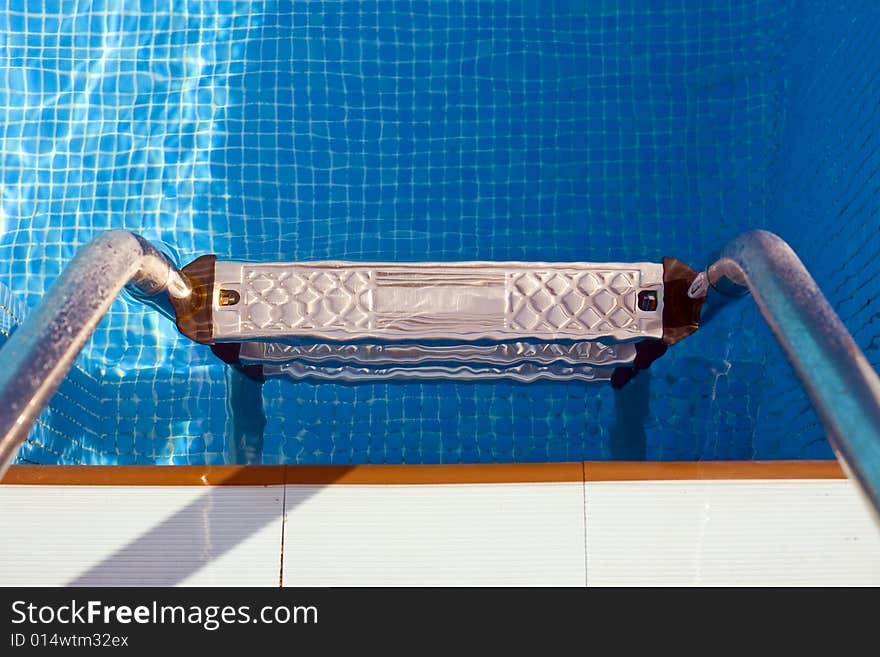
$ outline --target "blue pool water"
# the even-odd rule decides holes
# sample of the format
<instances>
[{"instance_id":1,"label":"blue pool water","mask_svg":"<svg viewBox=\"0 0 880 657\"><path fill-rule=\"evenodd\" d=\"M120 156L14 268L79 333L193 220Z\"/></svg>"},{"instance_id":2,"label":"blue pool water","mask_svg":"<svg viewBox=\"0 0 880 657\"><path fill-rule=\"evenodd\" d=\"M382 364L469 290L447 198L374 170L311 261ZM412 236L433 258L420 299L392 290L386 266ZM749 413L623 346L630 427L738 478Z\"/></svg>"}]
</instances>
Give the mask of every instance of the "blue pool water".
<instances>
[{"instance_id":1,"label":"blue pool water","mask_svg":"<svg viewBox=\"0 0 880 657\"><path fill-rule=\"evenodd\" d=\"M240 259L659 261L665 254L702 267L725 241L748 228L768 228L792 243L875 367L880 363L880 256L880 14L876 2L810 0L510 1L281 2L221 0L21 0L0 6L0 339L33 307L79 246L102 229L127 228L170 246L183 264L205 253ZM268 382L263 392L266 425L264 463L417 463L645 458L653 460L831 458L821 425L753 303L745 299L673 349L623 391L583 383L464 383L344 385ZM46 463L223 463L233 459L224 367L208 350L179 337L169 321L123 298L114 306L22 448L21 461Z\"/></svg>"}]
</instances>

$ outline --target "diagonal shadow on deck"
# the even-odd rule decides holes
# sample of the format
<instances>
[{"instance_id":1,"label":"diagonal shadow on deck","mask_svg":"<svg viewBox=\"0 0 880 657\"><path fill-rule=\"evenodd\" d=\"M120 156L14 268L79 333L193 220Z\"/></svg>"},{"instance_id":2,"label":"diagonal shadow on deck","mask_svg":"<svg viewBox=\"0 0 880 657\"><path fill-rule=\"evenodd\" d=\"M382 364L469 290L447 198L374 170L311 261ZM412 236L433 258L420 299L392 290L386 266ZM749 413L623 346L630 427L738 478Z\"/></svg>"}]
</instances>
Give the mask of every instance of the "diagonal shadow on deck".
<instances>
[{"instance_id":1,"label":"diagonal shadow on deck","mask_svg":"<svg viewBox=\"0 0 880 657\"><path fill-rule=\"evenodd\" d=\"M269 524L281 520L281 526L278 543L279 586L283 583L281 578L284 520L287 510L285 495L289 466L246 466L235 470L233 474L211 482L206 493L185 506L69 582L69 586L170 586L177 585ZM282 498L281 504L257 506L248 514L236 514L234 523L222 520L222 505L227 494L237 486L277 485ZM315 486L311 493L297 495L297 504L306 501L324 485L329 485L344 476L351 468L344 466L294 466L297 472L295 484ZM260 471L269 467L282 475L273 479L261 478Z\"/></svg>"}]
</instances>

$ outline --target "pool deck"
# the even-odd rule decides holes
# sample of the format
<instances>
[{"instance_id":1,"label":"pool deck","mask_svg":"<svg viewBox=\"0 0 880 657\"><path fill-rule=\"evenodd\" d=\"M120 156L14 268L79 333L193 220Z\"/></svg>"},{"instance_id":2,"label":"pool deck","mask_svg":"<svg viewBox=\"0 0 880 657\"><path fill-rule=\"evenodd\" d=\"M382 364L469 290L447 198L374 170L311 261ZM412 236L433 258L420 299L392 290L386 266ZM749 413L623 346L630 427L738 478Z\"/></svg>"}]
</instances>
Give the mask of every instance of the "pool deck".
<instances>
[{"instance_id":1,"label":"pool deck","mask_svg":"<svg viewBox=\"0 0 880 657\"><path fill-rule=\"evenodd\" d=\"M601 463L413 466L99 467L14 466L0 484L0 524L7 529L0 545L0 585L332 585L880 585L880 531L856 489L834 462Z\"/></svg>"}]
</instances>

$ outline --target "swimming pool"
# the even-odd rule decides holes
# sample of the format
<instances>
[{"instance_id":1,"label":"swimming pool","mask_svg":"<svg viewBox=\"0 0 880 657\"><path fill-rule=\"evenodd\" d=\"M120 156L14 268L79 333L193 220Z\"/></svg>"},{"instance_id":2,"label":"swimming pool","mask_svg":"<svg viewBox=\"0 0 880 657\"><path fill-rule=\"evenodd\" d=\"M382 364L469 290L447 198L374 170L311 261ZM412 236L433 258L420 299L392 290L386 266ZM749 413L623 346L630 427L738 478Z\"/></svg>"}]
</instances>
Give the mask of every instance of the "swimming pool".
<instances>
[{"instance_id":1,"label":"swimming pool","mask_svg":"<svg viewBox=\"0 0 880 657\"><path fill-rule=\"evenodd\" d=\"M880 362L880 322L870 300L880 289L880 44L880 10L867 1L847 3L774 1L647 2L287 2L61 0L9 4L0 13L0 187L0 329L14 325L36 303L78 247L102 229L127 228L166 245L181 264L205 253L242 260L431 260L658 261L667 254L701 268L728 239L751 227L773 229L793 245L876 368ZM753 303L726 309L621 391L579 382L314 384L270 381L262 389L266 424L262 460L267 463L405 463L633 459L670 460L832 457L823 429ZM170 322L130 299L115 304L20 452L21 461L44 463L220 463L232 460L225 367L205 348L180 337Z\"/></svg>"}]
</instances>

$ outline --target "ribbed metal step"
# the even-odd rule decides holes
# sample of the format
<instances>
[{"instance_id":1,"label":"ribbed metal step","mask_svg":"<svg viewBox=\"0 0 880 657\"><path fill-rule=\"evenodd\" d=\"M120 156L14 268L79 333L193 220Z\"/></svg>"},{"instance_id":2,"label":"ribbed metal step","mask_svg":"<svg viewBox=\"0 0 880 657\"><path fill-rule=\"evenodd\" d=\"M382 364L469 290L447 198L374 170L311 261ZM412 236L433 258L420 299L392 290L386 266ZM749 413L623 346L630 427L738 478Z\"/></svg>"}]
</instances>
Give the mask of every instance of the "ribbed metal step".
<instances>
[{"instance_id":1,"label":"ribbed metal step","mask_svg":"<svg viewBox=\"0 0 880 657\"><path fill-rule=\"evenodd\" d=\"M264 264L216 261L212 299L212 337L214 342L265 339L280 342L287 340L338 341L366 340L431 342L602 340L624 341L649 338L660 339L663 334L663 266L655 263L611 264L573 263L559 264L514 262L434 263L414 264L325 262Z\"/></svg>"},{"instance_id":2,"label":"ribbed metal step","mask_svg":"<svg viewBox=\"0 0 880 657\"><path fill-rule=\"evenodd\" d=\"M607 380L614 368L633 366L638 356L638 344L648 342L671 344L695 329L699 309L685 292L697 274L678 261L666 258L663 263L544 263L540 262L382 263L319 262L301 263L255 263L219 260L208 255L183 268L196 290L191 308L175 308L180 331L197 341L209 344L228 362L262 370L262 376L344 381L454 378L462 380L509 378L522 382L543 379L596 381ZM653 348L644 350L642 355L659 353Z\"/></svg>"},{"instance_id":3,"label":"ribbed metal step","mask_svg":"<svg viewBox=\"0 0 880 657\"><path fill-rule=\"evenodd\" d=\"M290 362L280 365L263 365L263 376L272 378L283 377L298 380L349 382L382 381L419 381L445 379L469 381L507 379L523 383L545 380L598 382L611 380L614 369L564 365L539 365L528 363L507 367L468 365L447 366L435 364L429 364L416 367L394 366L374 368L351 365L315 365L298 362Z\"/></svg>"},{"instance_id":4,"label":"ribbed metal step","mask_svg":"<svg viewBox=\"0 0 880 657\"><path fill-rule=\"evenodd\" d=\"M316 365L344 363L374 367L393 365L413 366L434 363L457 363L468 364L479 363L504 367L527 363L538 365L560 364L611 367L632 363L636 355L636 345L632 343L604 344L600 342L554 343L506 343L491 345L460 344L456 345L373 344L342 344L320 343L305 345L291 345L280 343L251 342L242 344L238 357L243 364L282 364L294 362Z\"/></svg>"},{"instance_id":5,"label":"ribbed metal step","mask_svg":"<svg viewBox=\"0 0 880 657\"><path fill-rule=\"evenodd\" d=\"M454 379L459 380L511 379L520 382L556 380L605 381L610 379L615 367L632 364L637 355L637 345L633 343L605 344L598 342L581 342L568 344L546 343L507 343L492 345L337 344L323 343L304 345L253 342L241 344L238 357L242 365L263 365L262 376L332 381Z\"/></svg>"}]
</instances>

